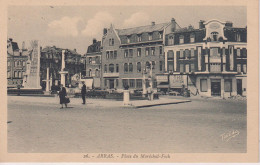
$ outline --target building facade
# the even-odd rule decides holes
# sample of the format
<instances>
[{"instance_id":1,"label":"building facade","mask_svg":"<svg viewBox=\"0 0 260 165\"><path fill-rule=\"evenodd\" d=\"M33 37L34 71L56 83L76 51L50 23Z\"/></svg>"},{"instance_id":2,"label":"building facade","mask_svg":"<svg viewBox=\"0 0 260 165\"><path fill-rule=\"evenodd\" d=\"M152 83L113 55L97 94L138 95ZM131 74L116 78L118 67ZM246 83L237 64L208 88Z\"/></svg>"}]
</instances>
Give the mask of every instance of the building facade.
<instances>
[{"instance_id":1,"label":"building facade","mask_svg":"<svg viewBox=\"0 0 260 165\"><path fill-rule=\"evenodd\" d=\"M57 86L60 84L60 80L61 76L60 77L59 71L61 71L62 50L64 50L62 48L58 48L54 46L52 47L46 47L42 49L41 48L40 67L40 73L41 85L45 90L46 84L47 72L47 68L49 68L50 79L52 81L50 82L51 86ZM81 75L79 74L83 71L84 65L84 64L82 60L82 56L75 51L77 50L72 50L66 49L65 56L65 68L68 73L66 76L66 86L73 85L71 79L75 74Z\"/></svg>"},{"instance_id":2,"label":"building facade","mask_svg":"<svg viewBox=\"0 0 260 165\"><path fill-rule=\"evenodd\" d=\"M101 47L101 41L97 41L96 39L93 39L93 41L92 45L89 46L87 52L84 56L85 75L84 73L82 77L83 78L87 79L88 84L87 82L86 86L89 88L91 88L100 89L101 87L101 54L102 56Z\"/></svg>"},{"instance_id":3,"label":"building facade","mask_svg":"<svg viewBox=\"0 0 260 165\"><path fill-rule=\"evenodd\" d=\"M104 89L116 89L121 90L125 88L125 87L129 87L130 90L143 89L143 85L147 86L151 86L156 89L157 84L156 75L165 72L164 44L164 40L166 32L173 32L181 27L173 19L167 23L157 24L153 21L150 25L125 29L115 29L113 25L108 29L104 29L104 35L102 41L102 80L101 87Z\"/></svg>"},{"instance_id":4,"label":"building facade","mask_svg":"<svg viewBox=\"0 0 260 165\"><path fill-rule=\"evenodd\" d=\"M165 53L165 74L160 76L161 80L168 81L169 89L178 90L183 85L187 88L194 94L199 93L200 95L211 96L218 96L225 97L234 96L238 94L241 95L246 96L247 73L247 28L235 28L231 22L222 22L218 20L209 20L208 22L200 21L198 30L190 26L186 28L181 28L173 32L167 33L165 37L165 45L164 49Z\"/></svg>"},{"instance_id":5,"label":"building facade","mask_svg":"<svg viewBox=\"0 0 260 165\"><path fill-rule=\"evenodd\" d=\"M28 57L30 53L27 49L24 48L24 42L23 44L23 48L21 49L19 49L17 42L14 42L13 39L9 38L7 41L7 85L8 83L7 87L15 87L22 86L23 84L23 76L26 72L26 64Z\"/></svg>"}]
</instances>

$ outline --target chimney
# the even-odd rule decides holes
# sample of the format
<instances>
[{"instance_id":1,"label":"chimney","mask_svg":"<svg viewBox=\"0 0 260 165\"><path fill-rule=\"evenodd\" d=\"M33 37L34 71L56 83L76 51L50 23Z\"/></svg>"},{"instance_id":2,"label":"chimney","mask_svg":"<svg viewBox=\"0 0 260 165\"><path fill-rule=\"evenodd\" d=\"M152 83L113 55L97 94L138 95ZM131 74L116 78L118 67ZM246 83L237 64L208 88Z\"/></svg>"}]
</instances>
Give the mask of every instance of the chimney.
<instances>
[{"instance_id":1,"label":"chimney","mask_svg":"<svg viewBox=\"0 0 260 165\"><path fill-rule=\"evenodd\" d=\"M104 28L103 31L103 35L106 35L107 33L107 28Z\"/></svg>"},{"instance_id":2,"label":"chimney","mask_svg":"<svg viewBox=\"0 0 260 165\"><path fill-rule=\"evenodd\" d=\"M199 25L199 29L201 29L205 28L204 22L206 22L204 20L200 20Z\"/></svg>"},{"instance_id":3,"label":"chimney","mask_svg":"<svg viewBox=\"0 0 260 165\"><path fill-rule=\"evenodd\" d=\"M74 52L77 52L76 48L74 48Z\"/></svg>"},{"instance_id":4,"label":"chimney","mask_svg":"<svg viewBox=\"0 0 260 165\"><path fill-rule=\"evenodd\" d=\"M171 30L173 33L176 29L176 22L174 18L172 18L171 21Z\"/></svg>"},{"instance_id":5,"label":"chimney","mask_svg":"<svg viewBox=\"0 0 260 165\"><path fill-rule=\"evenodd\" d=\"M25 50L25 42L23 40L22 45L22 50Z\"/></svg>"},{"instance_id":6,"label":"chimney","mask_svg":"<svg viewBox=\"0 0 260 165\"><path fill-rule=\"evenodd\" d=\"M95 44L97 42L96 38L93 38L93 44Z\"/></svg>"},{"instance_id":7,"label":"chimney","mask_svg":"<svg viewBox=\"0 0 260 165\"><path fill-rule=\"evenodd\" d=\"M9 38L10 42L12 42L14 40L11 38Z\"/></svg>"},{"instance_id":8,"label":"chimney","mask_svg":"<svg viewBox=\"0 0 260 165\"><path fill-rule=\"evenodd\" d=\"M230 27L234 26L233 25L233 23L229 21L226 21L225 26Z\"/></svg>"},{"instance_id":9,"label":"chimney","mask_svg":"<svg viewBox=\"0 0 260 165\"><path fill-rule=\"evenodd\" d=\"M154 20L153 22L152 20L151 25L154 26L155 24Z\"/></svg>"}]
</instances>

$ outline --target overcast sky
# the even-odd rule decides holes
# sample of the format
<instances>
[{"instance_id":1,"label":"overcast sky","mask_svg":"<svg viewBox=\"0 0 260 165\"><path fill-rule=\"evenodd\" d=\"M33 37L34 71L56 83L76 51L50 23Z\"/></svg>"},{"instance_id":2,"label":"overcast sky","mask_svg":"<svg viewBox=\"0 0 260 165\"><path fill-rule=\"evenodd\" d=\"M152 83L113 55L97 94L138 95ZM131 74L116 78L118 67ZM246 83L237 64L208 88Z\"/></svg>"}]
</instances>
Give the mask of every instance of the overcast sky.
<instances>
[{"instance_id":1,"label":"overcast sky","mask_svg":"<svg viewBox=\"0 0 260 165\"><path fill-rule=\"evenodd\" d=\"M153 20L156 23L162 23L169 22L173 17L182 28L191 25L198 29L198 20L203 20L218 19L222 21L231 21L235 27L246 27L246 7L202 7L164 6L143 6L145 7L135 6L82 6L78 7L74 6L10 6L8 9L8 37L11 38L18 43L20 48L22 45L22 41L26 41L26 47L29 47L29 40L40 40L42 46L53 46L71 49L77 49L78 53L82 54L86 53L87 48L92 42L93 37L100 41L101 39L104 27L109 27L111 23L114 24L115 28L126 28L145 25L149 25Z\"/></svg>"}]
</instances>

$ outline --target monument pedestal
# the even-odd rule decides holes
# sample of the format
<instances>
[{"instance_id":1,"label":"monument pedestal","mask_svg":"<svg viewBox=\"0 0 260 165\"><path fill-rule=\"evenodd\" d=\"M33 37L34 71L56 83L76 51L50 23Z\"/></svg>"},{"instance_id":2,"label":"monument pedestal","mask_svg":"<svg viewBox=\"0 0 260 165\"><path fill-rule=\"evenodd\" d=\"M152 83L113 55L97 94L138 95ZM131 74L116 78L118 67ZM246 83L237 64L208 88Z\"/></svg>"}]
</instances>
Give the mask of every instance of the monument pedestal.
<instances>
[{"instance_id":1,"label":"monument pedestal","mask_svg":"<svg viewBox=\"0 0 260 165\"><path fill-rule=\"evenodd\" d=\"M60 83L65 87L66 84L65 83L66 74L68 74L68 71L60 71L59 73L61 76L61 82Z\"/></svg>"},{"instance_id":2,"label":"monument pedestal","mask_svg":"<svg viewBox=\"0 0 260 165\"><path fill-rule=\"evenodd\" d=\"M130 99L130 94L129 90L124 90L123 95L123 100L124 106L131 106Z\"/></svg>"}]
</instances>

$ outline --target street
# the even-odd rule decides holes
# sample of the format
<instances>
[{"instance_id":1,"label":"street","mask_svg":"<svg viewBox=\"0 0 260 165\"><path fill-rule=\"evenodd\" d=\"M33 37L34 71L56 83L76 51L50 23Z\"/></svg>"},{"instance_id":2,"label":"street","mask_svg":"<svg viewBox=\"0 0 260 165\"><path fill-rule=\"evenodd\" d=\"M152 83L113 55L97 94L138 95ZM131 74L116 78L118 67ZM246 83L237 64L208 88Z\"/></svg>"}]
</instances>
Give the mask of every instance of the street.
<instances>
[{"instance_id":1,"label":"street","mask_svg":"<svg viewBox=\"0 0 260 165\"><path fill-rule=\"evenodd\" d=\"M94 99L86 99L87 104L82 106L80 98L72 98L69 108L60 109L59 101L57 97L39 97L17 96L8 96L8 152L29 153L130 153L134 152L143 153L229 153L246 152L247 128L247 124L246 101L211 99L195 99L190 102L184 103L158 106L135 109L131 108L123 108L117 105L122 105L122 101Z\"/></svg>"}]
</instances>

